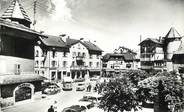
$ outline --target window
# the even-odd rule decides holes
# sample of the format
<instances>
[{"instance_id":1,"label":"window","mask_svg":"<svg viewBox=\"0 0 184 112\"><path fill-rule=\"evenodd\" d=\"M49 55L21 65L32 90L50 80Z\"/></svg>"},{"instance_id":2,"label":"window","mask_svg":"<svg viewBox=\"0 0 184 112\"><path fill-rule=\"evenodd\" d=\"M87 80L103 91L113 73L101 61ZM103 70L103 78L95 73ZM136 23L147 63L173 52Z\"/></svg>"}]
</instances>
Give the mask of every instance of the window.
<instances>
[{"instance_id":1,"label":"window","mask_svg":"<svg viewBox=\"0 0 184 112\"><path fill-rule=\"evenodd\" d=\"M74 57L76 57L76 52L73 52L72 55Z\"/></svg>"},{"instance_id":2,"label":"window","mask_svg":"<svg viewBox=\"0 0 184 112\"><path fill-rule=\"evenodd\" d=\"M91 55L90 53L89 58L92 59L92 54Z\"/></svg>"},{"instance_id":3,"label":"window","mask_svg":"<svg viewBox=\"0 0 184 112\"><path fill-rule=\"evenodd\" d=\"M70 76L70 72L67 72L67 76L69 77Z\"/></svg>"},{"instance_id":4,"label":"window","mask_svg":"<svg viewBox=\"0 0 184 112\"><path fill-rule=\"evenodd\" d=\"M18 75L19 75L21 71L20 67L20 64L15 64L15 74Z\"/></svg>"},{"instance_id":5,"label":"window","mask_svg":"<svg viewBox=\"0 0 184 112\"><path fill-rule=\"evenodd\" d=\"M78 49L80 49L80 44L78 44Z\"/></svg>"},{"instance_id":6,"label":"window","mask_svg":"<svg viewBox=\"0 0 184 112\"><path fill-rule=\"evenodd\" d=\"M66 67L67 66L67 62L65 61L63 61L63 67Z\"/></svg>"},{"instance_id":7,"label":"window","mask_svg":"<svg viewBox=\"0 0 184 112\"><path fill-rule=\"evenodd\" d=\"M63 52L63 57L67 57L67 53L65 52Z\"/></svg>"},{"instance_id":8,"label":"window","mask_svg":"<svg viewBox=\"0 0 184 112\"><path fill-rule=\"evenodd\" d=\"M55 58L56 56L56 51L53 51L52 53L52 57Z\"/></svg>"},{"instance_id":9,"label":"window","mask_svg":"<svg viewBox=\"0 0 184 112\"><path fill-rule=\"evenodd\" d=\"M57 65L56 61L52 61L51 65L52 63L52 67L56 67L56 63Z\"/></svg>"},{"instance_id":10,"label":"window","mask_svg":"<svg viewBox=\"0 0 184 112\"><path fill-rule=\"evenodd\" d=\"M89 67L92 67L92 62L89 62Z\"/></svg>"},{"instance_id":11,"label":"window","mask_svg":"<svg viewBox=\"0 0 184 112\"><path fill-rule=\"evenodd\" d=\"M35 64L35 67L38 67L39 65L39 61L37 60Z\"/></svg>"},{"instance_id":12,"label":"window","mask_svg":"<svg viewBox=\"0 0 184 112\"><path fill-rule=\"evenodd\" d=\"M75 66L75 61L72 61L72 66Z\"/></svg>"},{"instance_id":13,"label":"window","mask_svg":"<svg viewBox=\"0 0 184 112\"><path fill-rule=\"evenodd\" d=\"M83 65L86 66L86 64L87 63L83 62Z\"/></svg>"},{"instance_id":14,"label":"window","mask_svg":"<svg viewBox=\"0 0 184 112\"><path fill-rule=\"evenodd\" d=\"M56 72L51 72L51 80L55 80L56 76Z\"/></svg>"},{"instance_id":15,"label":"window","mask_svg":"<svg viewBox=\"0 0 184 112\"><path fill-rule=\"evenodd\" d=\"M41 61L41 64L43 68L44 66L44 61Z\"/></svg>"},{"instance_id":16,"label":"window","mask_svg":"<svg viewBox=\"0 0 184 112\"><path fill-rule=\"evenodd\" d=\"M99 55L95 55L97 56L97 59L99 59Z\"/></svg>"},{"instance_id":17,"label":"window","mask_svg":"<svg viewBox=\"0 0 184 112\"><path fill-rule=\"evenodd\" d=\"M80 56L80 52L78 52L78 56Z\"/></svg>"},{"instance_id":18,"label":"window","mask_svg":"<svg viewBox=\"0 0 184 112\"><path fill-rule=\"evenodd\" d=\"M99 66L99 62L97 62L96 65L97 69Z\"/></svg>"},{"instance_id":19,"label":"window","mask_svg":"<svg viewBox=\"0 0 184 112\"><path fill-rule=\"evenodd\" d=\"M85 58L86 55L83 51L82 56Z\"/></svg>"},{"instance_id":20,"label":"window","mask_svg":"<svg viewBox=\"0 0 184 112\"><path fill-rule=\"evenodd\" d=\"M65 76L66 75L66 71L63 71L63 75Z\"/></svg>"},{"instance_id":21,"label":"window","mask_svg":"<svg viewBox=\"0 0 184 112\"><path fill-rule=\"evenodd\" d=\"M39 56L39 52L40 51L36 50L35 55L35 57L38 57Z\"/></svg>"}]
</instances>

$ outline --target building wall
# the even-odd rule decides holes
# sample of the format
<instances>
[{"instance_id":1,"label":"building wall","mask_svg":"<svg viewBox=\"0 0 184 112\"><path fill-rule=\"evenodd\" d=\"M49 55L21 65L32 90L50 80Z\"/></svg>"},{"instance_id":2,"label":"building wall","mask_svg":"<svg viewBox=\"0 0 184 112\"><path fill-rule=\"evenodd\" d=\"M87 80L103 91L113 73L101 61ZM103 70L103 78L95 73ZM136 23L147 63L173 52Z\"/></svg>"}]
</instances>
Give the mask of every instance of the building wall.
<instances>
[{"instance_id":1,"label":"building wall","mask_svg":"<svg viewBox=\"0 0 184 112\"><path fill-rule=\"evenodd\" d=\"M0 66L1 70L0 71L0 75L3 74L1 75L8 74L15 74L15 73L17 69L16 65L17 66L18 63L20 66L20 72L21 74L32 73L34 72L34 65L33 67L34 63L34 60L30 59L18 58L19 57L6 56L0 55Z\"/></svg>"},{"instance_id":2,"label":"building wall","mask_svg":"<svg viewBox=\"0 0 184 112\"><path fill-rule=\"evenodd\" d=\"M85 67L86 65L89 69L93 69L96 68L101 69L101 64L102 66L101 61L101 57L103 56L95 54L90 54L88 50L83 44L79 43L78 43L76 44L75 44L70 47L69 60L69 65L72 66L72 63L74 60L75 64L76 67L76 56L78 56L78 54L79 52L82 57L83 55L81 54L85 53L85 57L83 58L84 64ZM92 66L90 68L90 62L92 62ZM97 61L99 64L98 68L97 66ZM75 53L76 55L74 55Z\"/></svg>"},{"instance_id":3,"label":"building wall","mask_svg":"<svg viewBox=\"0 0 184 112\"><path fill-rule=\"evenodd\" d=\"M120 60L110 60L106 63L107 65L107 67L105 68L112 69L138 69L140 67L139 62L134 61L132 62L125 62L124 60L118 61ZM129 66L131 67L128 67Z\"/></svg>"},{"instance_id":4,"label":"building wall","mask_svg":"<svg viewBox=\"0 0 184 112\"><path fill-rule=\"evenodd\" d=\"M71 77L71 70L79 70L82 68L83 70L96 69L101 69L102 64L101 61L101 55L93 54L89 54L89 52L87 48L82 44L80 42L75 44L70 47L69 52L57 51L56 50L54 57L53 55L53 51L47 51L47 53L45 57L42 55L43 53L42 49L38 46L35 46L35 66L34 64L35 69L35 73L36 73L45 77L50 80L52 80L52 77L55 76L55 79L53 80L61 80L65 77ZM84 63L84 65L80 66L77 65L76 58L78 55L82 57L84 54L84 56L82 59ZM55 66L53 66L53 61L55 61ZM90 63L92 63L92 65L90 68ZM45 58L45 62L43 63L44 58ZM98 67L97 65L98 62Z\"/></svg>"},{"instance_id":5,"label":"building wall","mask_svg":"<svg viewBox=\"0 0 184 112\"><path fill-rule=\"evenodd\" d=\"M1 55L10 56L18 57L23 58L30 59L34 59L34 40L32 39L26 39L22 37L21 36L23 35L20 35L20 38L19 35L14 34L16 35L14 36L10 36L4 35L0 36L1 43L0 48L0 53Z\"/></svg>"},{"instance_id":6,"label":"building wall","mask_svg":"<svg viewBox=\"0 0 184 112\"><path fill-rule=\"evenodd\" d=\"M181 41L179 40L175 40L171 42L170 41L167 47L167 59L171 60L172 57L174 52L177 51L181 43Z\"/></svg>"}]
</instances>

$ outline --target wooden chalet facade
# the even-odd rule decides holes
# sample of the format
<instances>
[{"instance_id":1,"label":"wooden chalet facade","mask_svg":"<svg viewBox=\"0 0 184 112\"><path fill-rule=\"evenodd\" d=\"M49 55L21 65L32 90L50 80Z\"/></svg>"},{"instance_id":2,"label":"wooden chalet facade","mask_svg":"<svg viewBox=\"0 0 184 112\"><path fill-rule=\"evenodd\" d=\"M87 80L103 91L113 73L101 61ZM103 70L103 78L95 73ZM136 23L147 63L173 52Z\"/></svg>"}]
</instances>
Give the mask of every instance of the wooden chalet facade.
<instances>
[{"instance_id":1,"label":"wooden chalet facade","mask_svg":"<svg viewBox=\"0 0 184 112\"><path fill-rule=\"evenodd\" d=\"M140 55L141 65L141 69L148 71L156 70L159 71L165 70L170 71L174 70L174 65L172 62L173 55L179 48L180 43L181 45L181 40L182 38L178 32L172 27L166 35L165 37L160 37L159 39L153 38L148 38L144 40L139 44L140 46Z\"/></svg>"},{"instance_id":2,"label":"wooden chalet facade","mask_svg":"<svg viewBox=\"0 0 184 112\"><path fill-rule=\"evenodd\" d=\"M10 6L0 19L0 73L0 97L1 101L7 104L13 105L13 104L24 100L25 101L33 100L35 96L41 94L41 82L42 82L44 78L40 76L34 74L34 46L37 40L40 33L37 32L29 28L31 22L27 19L27 14L25 17L25 12L23 8L20 4L18 0L13 0ZM17 9L18 11L22 13L22 18L18 18L21 16L16 17L14 14ZM3 106L7 106L9 105L1 104ZM16 10L14 10L13 9L16 7Z\"/></svg>"}]
</instances>

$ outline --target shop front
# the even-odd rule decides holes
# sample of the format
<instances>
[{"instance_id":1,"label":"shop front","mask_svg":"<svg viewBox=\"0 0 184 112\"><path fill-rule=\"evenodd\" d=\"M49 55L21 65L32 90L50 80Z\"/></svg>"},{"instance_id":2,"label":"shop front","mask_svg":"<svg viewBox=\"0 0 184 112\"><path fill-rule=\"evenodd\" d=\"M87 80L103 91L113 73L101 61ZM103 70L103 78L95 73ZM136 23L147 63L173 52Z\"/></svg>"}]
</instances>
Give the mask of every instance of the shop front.
<instances>
[{"instance_id":1,"label":"shop front","mask_svg":"<svg viewBox=\"0 0 184 112\"><path fill-rule=\"evenodd\" d=\"M23 83L19 85L14 89L14 93L13 97L15 98L15 102L24 101L22 100L27 100L31 99L34 93L34 88L35 88L33 84L29 83Z\"/></svg>"},{"instance_id":2,"label":"shop front","mask_svg":"<svg viewBox=\"0 0 184 112\"><path fill-rule=\"evenodd\" d=\"M90 78L94 77L102 75L101 74L101 69L89 69L89 76Z\"/></svg>"},{"instance_id":3,"label":"shop front","mask_svg":"<svg viewBox=\"0 0 184 112\"><path fill-rule=\"evenodd\" d=\"M9 106L22 101L29 100L34 100L34 98L41 94L41 83L45 78L41 77L43 76L33 75L2 75L4 76L0 76L1 81L0 84L0 96L5 104L2 104L4 106ZM6 104L10 104L8 105L4 105Z\"/></svg>"}]
</instances>

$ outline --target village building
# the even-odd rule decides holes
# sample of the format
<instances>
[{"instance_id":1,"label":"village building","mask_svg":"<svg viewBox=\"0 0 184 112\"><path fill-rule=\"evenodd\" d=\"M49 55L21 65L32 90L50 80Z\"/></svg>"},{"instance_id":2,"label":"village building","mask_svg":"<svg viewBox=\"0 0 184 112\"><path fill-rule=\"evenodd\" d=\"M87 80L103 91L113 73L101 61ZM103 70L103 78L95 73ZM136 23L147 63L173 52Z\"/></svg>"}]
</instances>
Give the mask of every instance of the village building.
<instances>
[{"instance_id":1,"label":"village building","mask_svg":"<svg viewBox=\"0 0 184 112\"><path fill-rule=\"evenodd\" d=\"M4 13L0 19L0 95L1 103L6 101L6 104L11 105L17 103L21 101L28 101L33 100L37 95L38 97L41 93L41 82L42 82L44 78L38 75L34 74L34 45L40 34L37 32L31 29L30 28L31 21L30 20L19 1L17 0L13 0L10 5L9 7Z\"/></svg>"},{"instance_id":2,"label":"village building","mask_svg":"<svg viewBox=\"0 0 184 112\"><path fill-rule=\"evenodd\" d=\"M97 76L100 76L101 72L101 68L102 62L101 64L102 51L98 46L93 43L89 41L85 41L82 39L79 40L70 38L71 37L66 37L68 38L65 38L66 45L69 46L69 61L71 76L72 79L85 78Z\"/></svg>"},{"instance_id":3,"label":"village building","mask_svg":"<svg viewBox=\"0 0 184 112\"><path fill-rule=\"evenodd\" d=\"M159 39L153 38L148 38L144 40L139 44L140 46L140 53L141 69L148 71L157 70L155 71L160 71L165 70L170 71L174 70L174 66L172 60L173 55L178 49L181 43L182 36L181 38L180 34L176 31L176 29L172 27L166 35L165 37L159 37Z\"/></svg>"},{"instance_id":4,"label":"village building","mask_svg":"<svg viewBox=\"0 0 184 112\"><path fill-rule=\"evenodd\" d=\"M58 37L54 36L49 36L41 38L39 43L35 48L35 73L36 73L45 77L49 80L52 81L63 81L64 77L69 77L74 80L79 79L84 79L90 77L96 76L100 76L101 72L101 60L102 50L97 46L91 42L89 41L85 41L81 40L73 39L65 35L64 37L63 35Z\"/></svg>"},{"instance_id":5,"label":"village building","mask_svg":"<svg viewBox=\"0 0 184 112\"><path fill-rule=\"evenodd\" d=\"M115 49L113 53L108 53L103 56L102 60L103 64L102 67L103 65L102 72L102 76L108 77L108 76L110 77L116 75L114 74L119 74L125 70L132 69L139 69L140 67L140 63L139 63L140 61L137 57L137 53L136 53L131 50L125 47L121 46L117 49Z\"/></svg>"},{"instance_id":6,"label":"village building","mask_svg":"<svg viewBox=\"0 0 184 112\"><path fill-rule=\"evenodd\" d=\"M69 75L70 77L70 67L68 63L68 59L69 49L66 45L64 41L59 36L43 35L45 36L40 36L40 40L38 41L36 46L35 47L35 73L44 77L48 79L48 80L57 81L63 79L63 76Z\"/></svg>"},{"instance_id":7,"label":"village building","mask_svg":"<svg viewBox=\"0 0 184 112\"><path fill-rule=\"evenodd\" d=\"M180 73L184 73L184 39L183 41L184 38L182 38L181 43L177 51L175 52L174 53L172 59L174 70L175 70Z\"/></svg>"}]
</instances>

